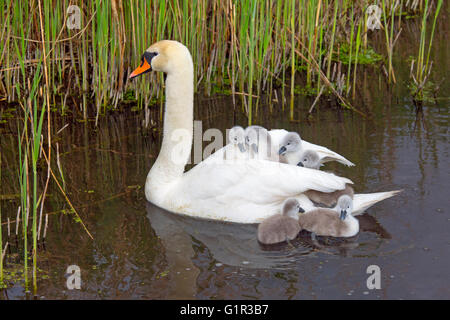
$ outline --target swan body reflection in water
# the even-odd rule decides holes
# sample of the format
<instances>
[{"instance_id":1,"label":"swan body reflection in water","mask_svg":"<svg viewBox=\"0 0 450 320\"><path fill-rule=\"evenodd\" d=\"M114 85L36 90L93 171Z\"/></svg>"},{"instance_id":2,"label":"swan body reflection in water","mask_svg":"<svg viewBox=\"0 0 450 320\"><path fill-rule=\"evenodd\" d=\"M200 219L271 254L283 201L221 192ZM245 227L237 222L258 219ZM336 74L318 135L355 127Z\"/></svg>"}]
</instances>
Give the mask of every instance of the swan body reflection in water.
<instances>
[{"instance_id":1,"label":"swan body reflection in water","mask_svg":"<svg viewBox=\"0 0 450 320\"><path fill-rule=\"evenodd\" d=\"M311 240L309 235L302 231L298 237L289 243L285 243L274 245L262 245L257 240L257 224L244 224L197 218L181 214L169 212L147 201L146 209L148 218L153 229L162 242L168 261L172 258L178 263L182 264L181 269L192 265L192 260L194 253L192 238L202 243L210 252L214 259L223 264L239 267L262 269L295 269L298 263L305 263L308 256L313 256L319 253L348 256L353 249L359 248L358 237L343 240L318 237L321 246ZM367 215L358 216L361 227L361 232L366 231L377 233L379 238L390 238L389 234L380 226L374 217Z\"/></svg>"}]
</instances>

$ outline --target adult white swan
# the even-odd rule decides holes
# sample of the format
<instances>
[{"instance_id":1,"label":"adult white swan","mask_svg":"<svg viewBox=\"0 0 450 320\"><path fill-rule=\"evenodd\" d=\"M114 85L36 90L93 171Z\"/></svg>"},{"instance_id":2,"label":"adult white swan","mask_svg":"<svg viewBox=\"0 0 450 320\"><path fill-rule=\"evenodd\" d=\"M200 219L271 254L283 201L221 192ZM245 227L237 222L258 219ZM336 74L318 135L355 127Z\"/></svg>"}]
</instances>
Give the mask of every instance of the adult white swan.
<instances>
[{"instance_id":1,"label":"adult white swan","mask_svg":"<svg viewBox=\"0 0 450 320\"><path fill-rule=\"evenodd\" d=\"M160 152L153 166L148 174L145 186L146 199L165 209L198 217L244 223L256 223L278 212L283 201L288 198L296 197L305 211L314 209L313 204L302 193L310 189L325 192L331 192L344 189L346 183L352 183L349 179L338 177L332 174L302 167L257 159L218 162L205 160L187 172L183 171L190 155L193 135L193 63L188 49L179 42L164 40L154 44L143 54L141 65L129 76L132 78L152 70L165 72L167 76L166 81L166 99L163 138ZM360 213L378 201L394 196L395 192L383 192L374 194L354 195L354 213Z\"/></svg>"}]
</instances>

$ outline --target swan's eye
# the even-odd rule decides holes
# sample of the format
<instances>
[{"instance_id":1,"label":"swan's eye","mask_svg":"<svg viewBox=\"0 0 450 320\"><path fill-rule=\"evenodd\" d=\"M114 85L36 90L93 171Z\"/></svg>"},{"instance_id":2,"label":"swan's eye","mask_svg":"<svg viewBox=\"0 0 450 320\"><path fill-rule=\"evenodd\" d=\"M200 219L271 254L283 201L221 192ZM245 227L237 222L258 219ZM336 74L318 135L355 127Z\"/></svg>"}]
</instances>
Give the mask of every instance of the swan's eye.
<instances>
[{"instance_id":1,"label":"swan's eye","mask_svg":"<svg viewBox=\"0 0 450 320\"><path fill-rule=\"evenodd\" d=\"M304 161L306 162L307 160L305 157Z\"/></svg>"},{"instance_id":2,"label":"swan's eye","mask_svg":"<svg viewBox=\"0 0 450 320\"><path fill-rule=\"evenodd\" d=\"M288 142L287 145L290 145L290 142Z\"/></svg>"},{"instance_id":3,"label":"swan's eye","mask_svg":"<svg viewBox=\"0 0 450 320\"><path fill-rule=\"evenodd\" d=\"M156 52L146 52L142 55L141 60L143 62L144 62L144 58L147 62L147 63L151 65L151 61L154 57L158 55L158 53Z\"/></svg>"}]
</instances>

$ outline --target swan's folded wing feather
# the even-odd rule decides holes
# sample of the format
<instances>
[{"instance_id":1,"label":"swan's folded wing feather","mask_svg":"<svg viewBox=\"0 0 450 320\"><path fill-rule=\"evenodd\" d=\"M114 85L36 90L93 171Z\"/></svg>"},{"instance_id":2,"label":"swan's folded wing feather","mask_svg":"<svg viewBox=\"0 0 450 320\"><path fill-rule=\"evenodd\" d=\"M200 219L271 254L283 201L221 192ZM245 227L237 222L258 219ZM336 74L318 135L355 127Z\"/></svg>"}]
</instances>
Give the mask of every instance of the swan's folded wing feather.
<instances>
[{"instance_id":1,"label":"swan's folded wing feather","mask_svg":"<svg viewBox=\"0 0 450 320\"><path fill-rule=\"evenodd\" d=\"M348 166L355 166L355 164L348 160L344 157L337 153L325 147L311 143L308 142L304 140L302 140L302 145L304 150L312 150L316 151L319 155L322 163L328 162L331 161L336 161Z\"/></svg>"},{"instance_id":2,"label":"swan's folded wing feather","mask_svg":"<svg viewBox=\"0 0 450 320\"><path fill-rule=\"evenodd\" d=\"M241 152L238 147L230 143L223 147L213 153L206 158L206 159L202 161L206 163L213 162L221 162L224 160L246 160L250 158L250 157L248 152Z\"/></svg>"},{"instance_id":3,"label":"swan's folded wing feather","mask_svg":"<svg viewBox=\"0 0 450 320\"><path fill-rule=\"evenodd\" d=\"M287 130L283 129L273 129L269 131L269 133L271 138L271 142L279 146L279 144L285 135L289 133Z\"/></svg>"},{"instance_id":4,"label":"swan's folded wing feather","mask_svg":"<svg viewBox=\"0 0 450 320\"><path fill-rule=\"evenodd\" d=\"M316 151L319 155L322 163L332 161L336 161L348 166L352 166L356 165L341 155L323 146L317 145L304 140L302 140L302 144L303 150L312 150ZM284 129L274 129L269 131L273 144L279 147L279 145L284 136L290 132Z\"/></svg>"},{"instance_id":5,"label":"swan's folded wing feather","mask_svg":"<svg viewBox=\"0 0 450 320\"><path fill-rule=\"evenodd\" d=\"M309 189L325 192L331 192L344 189L346 183L352 183L351 180L325 172L269 161L253 159L244 161L202 162L185 174L180 185L183 192L189 194L189 198L202 199L213 197L223 197L235 200L240 199L244 201L267 203L283 200L287 197L295 196Z\"/></svg>"}]
</instances>

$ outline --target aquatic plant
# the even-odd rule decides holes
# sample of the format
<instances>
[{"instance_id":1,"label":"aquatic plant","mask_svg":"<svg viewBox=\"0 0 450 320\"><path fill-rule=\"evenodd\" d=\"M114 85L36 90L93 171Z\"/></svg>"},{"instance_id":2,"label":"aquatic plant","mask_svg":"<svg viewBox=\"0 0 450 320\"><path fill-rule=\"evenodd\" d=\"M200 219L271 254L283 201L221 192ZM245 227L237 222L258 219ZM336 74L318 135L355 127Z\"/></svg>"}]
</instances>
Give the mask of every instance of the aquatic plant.
<instances>
[{"instance_id":1,"label":"aquatic plant","mask_svg":"<svg viewBox=\"0 0 450 320\"><path fill-rule=\"evenodd\" d=\"M417 57L411 61L411 70L410 75L413 81L409 86L411 90L412 95L415 102L421 104L422 101L430 99L431 93L433 90L433 86L429 79L432 67L432 60L430 63L430 56L437 19L439 13L443 3L443 0L438 0L434 14L433 22L428 42L428 50L426 53L427 31L427 19L430 14L429 5L429 1L426 0L422 18L420 40L419 51Z\"/></svg>"},{"instance_id":2,"label":"aquatic plant","mask_svg":"<svg viewBox=\"0 0 450 320\"><path fill-rule=\"evenodd\" d=\"M140 60L142 52L152 43L161 39L174 39L185 43L191 50L195 66L195 89L211 95L214 86L221 87L241 101L250 123L263 93L271 100L273 95L281 96L281 106L289 104L291 119L295 108L293 97L297 76L304 76L308 87L313 88L317 94L323 92L324 76L334 86L338 85L331 78L336 56L341 57L341 49L350 46L351 57L345 76L345 95L355 86L357 54L369 51L366 9L374 1L288 0L262 2L254 0L236 1L176 0L112 1L96 0L91 2L60 0L20 1L0 0L0 94L10 102L23 99L24 90L37 63L42 59L44 70L41 82L46 82L45 98L51 109L61 113L79 115L84 119L94 115L96 119L110 107L116 108L127 92L133 91L139 108L146 108L146 123L148 123L148 107L156 101L162 101L161 75L151 75L154 81L129 81L126 76ZM403 1L385 0L377 2L383 11L383 22L387 51L388 78L395 81L392 63L392 53L395 42L394 31L396 18L400 26L402 14L430 7L426 0L414 1L415 6ZM421 70L416 77L428 74ZM288 103L285 97L286 93L291 96ZM68 8L74 4L78 10Z\"/></svg>"}]
</instances>

